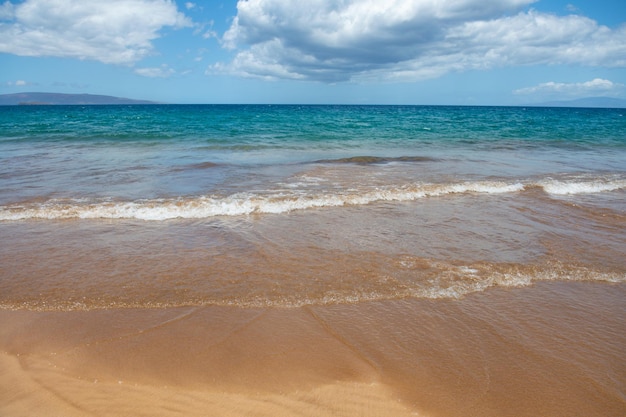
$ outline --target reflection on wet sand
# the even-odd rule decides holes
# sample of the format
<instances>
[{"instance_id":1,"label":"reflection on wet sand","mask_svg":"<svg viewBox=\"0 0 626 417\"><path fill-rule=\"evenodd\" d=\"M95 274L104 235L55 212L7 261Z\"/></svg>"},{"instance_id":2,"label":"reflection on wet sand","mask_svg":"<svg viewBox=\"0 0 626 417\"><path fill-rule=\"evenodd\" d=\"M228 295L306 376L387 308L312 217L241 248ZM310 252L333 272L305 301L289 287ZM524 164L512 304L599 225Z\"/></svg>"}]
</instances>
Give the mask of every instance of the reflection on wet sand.
<instances>
[{"instance_id":1,"label":"reflection on wet sand","mask_svg":"<svg viewBox=\"0 0 626 417\"><path fill-rule=\"evenodd\" d=\"M0 311L0 412L6 416L49 415L88 416L153 415L213 415L236 416L258 415L471 416L621 416L626 409L623 392L626 381L626 363L622 357L626 347L626 313L622 306L626 291L624 284L545 282L527 288L489 290L456 300L413 299L291 308L190 307L162 309L122 309L58 312Z\"/></svg>"}]
</instances>

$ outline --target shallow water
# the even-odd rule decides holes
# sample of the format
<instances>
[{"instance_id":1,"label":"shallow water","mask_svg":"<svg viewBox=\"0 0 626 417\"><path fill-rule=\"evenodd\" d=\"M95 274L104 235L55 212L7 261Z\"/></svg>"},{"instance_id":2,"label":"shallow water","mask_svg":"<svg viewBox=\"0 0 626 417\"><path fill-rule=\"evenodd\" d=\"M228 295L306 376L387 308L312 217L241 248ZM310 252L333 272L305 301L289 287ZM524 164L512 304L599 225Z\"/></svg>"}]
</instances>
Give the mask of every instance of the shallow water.
<instances>
[{"instance_id":1,"label":"shallow water","mask_svg":"<svg viewBox=\"0 0 626 417\"><path fill-rule=\"evenodd\" d=\"M73 416L172 415L275 416L480 416L484 417L523 416L623 416L626 406L624 395L626 368L622 355L626 346L625 285L584 282L543 282L527 288L499 288L468 295L462 299L411 299L289 308L246 308L221 306L46 312L0 310L0 414L11 416L50 414Z\"/></svg>"},{"instance_id":2,"label":"shallow water","mask_svg":"<svg viewBox=\"0 0 626 417\"><path fill-rule=\"evenodd\" d=\"M59 309L197 305L292 306L385 299L457 297L497 285L518 286L541 280L580 280L624 282L626 275L622 256L626 239L626 123L621 109L576 109L372 106L122 106L34 107L0 108L0 229L5 243L0 249L0 304L5 308Z\"/></svg>"},{"instance_id":3,"label":"shallow water","mask_svg":"<svg viewBox=\"0 0 626 417\"><path fill-rule=\"evenodd\" d=\"M34 220L2 223L5 244L0 249L2 288L0 303L5 308L54 309L76 309L202 305L269 306L290 306L329 304L385 299L458 297L495 286L525 286L541 280L572 280L624 282L626 270L623 260L625 215L621 212L547 198L542 191L534 190L514 195L470 195L440 197L415 204L398 202L292 212L288 215L275 214L152 222L133 220Z\"/></svg>"}]
</instances>

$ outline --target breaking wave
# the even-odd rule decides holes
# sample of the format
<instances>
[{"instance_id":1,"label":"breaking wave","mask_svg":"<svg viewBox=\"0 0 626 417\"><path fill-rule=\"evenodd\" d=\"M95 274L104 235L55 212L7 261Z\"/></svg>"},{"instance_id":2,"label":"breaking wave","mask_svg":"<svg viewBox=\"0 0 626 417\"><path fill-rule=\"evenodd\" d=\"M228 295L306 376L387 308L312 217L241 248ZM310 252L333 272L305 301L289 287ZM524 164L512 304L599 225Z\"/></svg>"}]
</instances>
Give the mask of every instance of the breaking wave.
<instances>
[{"instance_id":1,"label":"breaking wave","mask_svg":"<svg viewBox=\"0 0 626 417\"><path fill-rule=\"evenodd\" d=\"M607 180L597 179L598 180L580 181L566 181L551 179L540 181L538 185L542 187L547 194L560 195L583 194L589 194L613 191L621 190L626 188L626 179Z\"/></svg>"},{"instance_id":2,"label":"breaking wave","mask_svg":"<svg viewBox=\"0 0 626 417\"><path fill-rule=\"evenodd\" d=\"M260 193L247 192L223 196L214 195L172 198L144 199L133 201L113 201L109 199L94 200L78 199L53 199L45 202L27 203L0 206L0 221L15 221L33 219L136 219L154 221L174 219L198 219L219 216L236 216L256 214L277 214L317 208L365 205L384 201L407 202L424 198L463 194L497 194L522 192L526 189L540 187L547 193L553 195L562 195L588 193L599 193L626 189L626 179L600 180L559 180L547 179L536 182L514 182L492 181L465 182L446 184L415 184L392 187L383 187L343 190L279 190L274 192Z\"/></svg>"}]
</instances>

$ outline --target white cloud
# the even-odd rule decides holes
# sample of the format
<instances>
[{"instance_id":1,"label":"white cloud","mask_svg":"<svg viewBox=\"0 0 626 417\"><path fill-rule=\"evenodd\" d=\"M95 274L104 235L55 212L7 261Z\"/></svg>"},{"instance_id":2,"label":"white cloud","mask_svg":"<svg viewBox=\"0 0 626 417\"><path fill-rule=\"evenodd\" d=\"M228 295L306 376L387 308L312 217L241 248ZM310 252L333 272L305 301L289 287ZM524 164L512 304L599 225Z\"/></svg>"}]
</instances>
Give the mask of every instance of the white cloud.
<instances>
[{"instance_id":1,"label":"white cloud","mask_svg":"<svg viewBox=\"0 0 626 417\"><path fill-rule=\"evenodd\" d=\"M6 82L6 85L9 86L21 87L23 86L34 85L24 80L17 80L15 81L10 81Z\"/></svg>"},{"instance_id":2,"label":"white cloud","mask_svg":"<svg viewBox=\"0 0 626 417\"><path fill-rule=\"evenodd\" d=\"M509 66L548 64L596 65L616 67L626 67L626 25L614 30L599 25L593 20L577 15L559 16L520 9L531 4L534 0L461 0L445 2L433 0L346 0L339 2L331 0L313 0L306 2L282 0L240 0L238 4L238 13L222 40L223 46L234 51L235 57L230 63L215 65L209 69L255 77L303 79L329 82L391 79L400 80L414 80L437 77L448 72Z\"/></svg>"},{"instance_id":3,"label":"white cloud","mask_svg":"<svg viewBox=\"0 0 626 417\"><path fill-rule=\"evenodd\" d=\"M616 83L605 79L597 78L589 81L576 83L568 83L550 82L542 83L536 86L519 89L514 91L515 94L524 95L555 96L569 98L584 97L600 95L605 96L612 96L619 95L623 92L625 88L624 84Z\"/></svg>"},{"instance_id":4,"label":"white cloud","mask_svg":"<svg viewBox=\"0 0 626 417\"><path fill-rule=\"evenodd\" d=\"M91 86L89 84L73 82L72 83L68 83L60 81L56 81L51 84L55 87L70 88L80 90L85 90Z\"/></svg>"},{"instance_id":5,"label":"white cloud","mask_svg":"<svg viewBox=\"0 0 626 417\"><path fill-rule=\"evenodd\" d=\"M176 71L164 64L159 67L153 67L139 68L135 69L135 73L142 76L152 78L167 78L176 73Z\"/></svg>"},{"instance_id":6,"label":"white cloud","mask_svg":"<svg viewBox=\"0 0 626 417\"><path fill-rule=\"evenodd\" d=\"M0 5L0 20L9 20L13 19L14 15L14 5L8 1L5 1L4 3Z\"/></svg>"},{"instance_id":7,"label":"white cloud","mask_svg":"<svg viewBox=\"0 0 626 417\"><path fill-rule=\"evenodd\" d=\"M207 30L202 36L204 39L217 38L219 37L216 31L212 30Z\"/></svg>"},{"instance_id":8,"label":"white cloud","mask_svg":"<svg viewBox=\"0 0 626 417\"><path fill-rule=\"evenodd\" d=\"M0 14L9 15L6 22L0 23L0 52L26 56L52 56L96 60L106 63L121 64L132 64L140 60L153 52L152 41L159 37L159 31L165 27L179 28L192 25L190 21L178 11L175 3L171 0L109 0L105 1L69 0L27 0L22 3L12 4L6 1L2 6Z\"/></svg>"}]
</instances>

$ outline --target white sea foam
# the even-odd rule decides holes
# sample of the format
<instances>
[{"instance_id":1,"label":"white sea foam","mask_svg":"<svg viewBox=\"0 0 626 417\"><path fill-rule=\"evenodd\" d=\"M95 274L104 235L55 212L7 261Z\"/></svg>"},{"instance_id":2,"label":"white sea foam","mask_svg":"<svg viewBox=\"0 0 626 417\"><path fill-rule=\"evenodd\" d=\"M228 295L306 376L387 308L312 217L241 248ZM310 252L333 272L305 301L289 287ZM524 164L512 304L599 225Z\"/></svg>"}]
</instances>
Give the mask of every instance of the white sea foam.
<instances>
[{"instance_id":1,"label":"white sea foam","mask_svg":"<svg viewBox=\"0 0 626 417\"><path fill-rule=\"evenodd\" d=\"M563 181L551 179L539 182L539 184L547 193L555 195L588 194L621 190L626 188L626 179L597 179L585 180L584 178L580 180Z\"/></svg>"},{"instance_id":2,"label":"white sea foam","mask_svg":"<svg viewBox=\"0 0 626 417\"><path fill-rule=\"evenodd\" d=\"M241 193L223 197L215 196L204 196L189 198L142 200L128 202L115 202L109 201L87 202L80 200L51 200L42 204L18 205L0 207L0 220L11 221L34 219L118 219L165 220L179 218L206 218L218 216L235 216L266 213L277 214L306 209L352 205L364 205L380 201L410 201L422 198L465 193L507 193L521 191L524 187L521 183L509 184L501 182L472 182L455 184L422 184L390 188L380 188L361 190L336 191L329 193L278 192L265 194Z\"/></svg>"},{"instance_id":3,"label":"white sea foam","mask_svg":"<svg viewBox=\"0 0 626 417\"><path fill-rule=\"evenodd\" d=\"M489 194L515 193L522 191L529 186L541 186L547 193L556 195L605 192L626 189L626 179L605 180L599 179L562 181L549 179L532 183L493 181L483 181L440 184L414 184L392 187L377 187L337 190L307 190L299 188L278 190L273 192L257 193L239 193L226 196L206 196L128 201L112 201L108 200L88 201L81 199L59 200L50 200L44 203L0 206L0 221L15 221L33 219L135 219L151 221L159 221L179 218L184 219L208 218L218 216L238 216L256 214L277 214L317 208L364 205L384 201L399 202L412 201L424 198L468 193Z\"/></svg>"}]
</instances>

